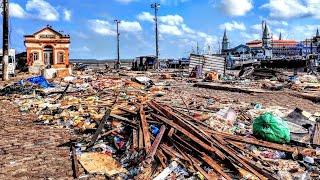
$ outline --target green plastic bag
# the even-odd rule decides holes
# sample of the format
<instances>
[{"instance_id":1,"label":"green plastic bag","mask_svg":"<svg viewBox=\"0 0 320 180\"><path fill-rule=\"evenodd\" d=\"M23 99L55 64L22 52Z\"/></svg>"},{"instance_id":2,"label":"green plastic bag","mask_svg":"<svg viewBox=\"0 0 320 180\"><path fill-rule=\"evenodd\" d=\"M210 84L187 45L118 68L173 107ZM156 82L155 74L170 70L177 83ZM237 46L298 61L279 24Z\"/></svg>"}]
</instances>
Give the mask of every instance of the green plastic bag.
<instances>
[{"instance_id":1,"label":"green plastic bag","mask_svg":"<svg viewBox=\"0 0 320 180\"><path fill-rule=\"evenodd\" d=\"M291 142L290 141L290 131L286 122L281 119L281 118L276 116L269 112L267 112L258 117L254 120L253 127L253 134L259 138L271 142L280 143L282 144Z\"/></svg>"}]
</instances>

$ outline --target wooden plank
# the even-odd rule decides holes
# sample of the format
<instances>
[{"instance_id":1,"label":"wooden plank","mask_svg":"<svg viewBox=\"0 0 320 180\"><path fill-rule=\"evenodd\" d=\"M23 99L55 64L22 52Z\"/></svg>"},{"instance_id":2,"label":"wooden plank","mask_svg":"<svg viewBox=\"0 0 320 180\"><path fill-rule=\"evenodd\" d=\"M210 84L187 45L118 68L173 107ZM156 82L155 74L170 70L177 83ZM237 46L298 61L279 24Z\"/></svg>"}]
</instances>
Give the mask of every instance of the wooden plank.
<instances>
[{"instance_id":1,"label":"wooden plank","mask_svg":"<svg viewBox=\"0 0 320 180\"><path fill-rule=\"evenodd\" d=\"M136 150L137 148L138 150L138 139L139 139L137 130L135 129L133 129L132 132L132 139L133 143L132 144L132 148Z\"/></svg>"},{"instance_id":2,"label":"wooden plank","mask_svg":"<svg viewBox=\"0 0 320 180\"><path fill-rule=\"evenodd\" d=\"M54 103L56 103L60 100L63 99L63 98L66 94L68 89L69 89L71 83L68 83L68 84L62 93L59 97L59 98L54 101Z\"/></svg>"},{"instance_id":3,"label":"wooden plank","mask_svg":"<svg viewBox=\"0 0 320 180\"><path fill-rule=\"evenodd\" d=\"M317 122L314 128L313 139L313 144L318 145L320 145L320 122Z\"/></svg>"},{"instance_id":4,"label":"wooden plank","mask_svg":"<svg viewBox=\"0 0 320 180\"><path fill-rule=\"evenodd\" d=\"M143 143L143 132L140 124L139 129L139 134L138 132L139 137L138 142L138 146L139 150L142 150L144 148Z\"/></svg>"},{"instance_id":5,"label":"wooden plank","mask_svg":"<svg viewBox=\"0 0 320 180\"><path fill-rule=\"evenodd\" d=\"M172 127L179 131L188 137L196 143L198 144L205 149L209 151L214 153L222 159L226 158L225 157L223 153L221 151L214 147L212 147L208 145L198 138L177 124L163 117L157 115L153 113L152 112L152 116L157 119L162 121Z\"/></svg>"},{"instance_id":6,"label":"wooden plank","mask_svg":"<svg viewBox=\"0 0 320 180\"><path fill-rule=\"evenodd\" d=\"M72 142L71 145L72 161L72 165L73 175L74 179L78 179L79 173L78 161L76 153L75 142Z\"/></svg>"},{"instance_id":7,"label":"wooden plank","mask_svg":"<svg viewBox=\"0 0 320 180\"><path fill-rule=\"evenodd\" d=\"M213 174L209 174L204 170L203 170L199 164L197 162L191 155L187 154L187 155L192 162L192 164L195 168L196 169L207 179L210 180L217 180L218 178L219 177L215 174L211 175Z\"/></svg>"},{"instance_id":8,"label":"wooden plank","mask_svg":"<svg viewBox=\"0 0 320 180\"><path fill-rule=\"evenodd\" d=\"M217 172L221 175L227 180L232 180L232 178L223 171L222 167L218 164L209 156L203 153L201 156L202 156L202 160L204 161L210 166Z\"/></svg>"},{"instance_id":9,"label":"wooden plank","mask_svg":"<svg viewBox=\"0 0 320 180\"><path fill-rule=\"evenodd\" d=\"M167 128L163 125L162 125L158 134L153 142L153 143L146 157L147 160L149 164L154 160L154 155L155 155L161 141L163 137L164 133L166 129Z\"/></svg>"},{"instance_id":10,"label":"wooden plank","mask_svg":"<svg viewBox=\"0 0 320 180\"><path fill-rule=\"evenodd\" d=\"M200 82L202 83L197 83L193 85L196 87L205 88L217 90L220 90L233 92L246 93L250 94L257 93L264 93L269 92L264 90L258 89L246 88L233 86L220 84L216 83L210 83Z\"/></svg>"},{"instance_id":11,"label":"wooden plank","mask_svg":"<svg viewBox=\"0 0 320 180\"><path fill-rule=\"evenodd\" d=\"M109 118L110 117L111 109L108 109L105 114L101 121L100 122L99 126L98 127L98 128L95 133L92 137L91 141L88 145L88 147L92 147L96 141L102 130L103 129L106 122Z\"/></svg>"},{"instance_id":12,"label":"wooden plank","mask_svg":"<svg viewBox=\"0 0 320 180\"><path fill-rule=\"evenodd\" d=\"M146 153L148 153L150 149L151 145L151 143L149 131L149 127L146 119L145 112L143 108L143 105L141 105L140 108L140 116L142 132L143 132L144 146Z\"/></svg>"},{"instance_id":13,"label":"wooden plank","mask_svg":"<svg viewBox=\"0 0 320 180\"><path fill-rule=\"evenodd\" d=\"M263 147L264 147L277 150L291 153L298 152L298 149L296 148L291 147L286 145L282 145L265 141L258 140L256 139L239 136L222 133L212 131L208 133L220 136L220 137L224 139L228 139L237 141L242 142L249 144L256 145Z\"/></svg>"},{"instance_id":14,"label":"wooden plank","mask_svg":"<svg viewBox=\"0 0 320 180\"><path fill-rule=\"evenodd\" d=\"M290 95L301 98L309 100L313 102L318 103L320 102L320 94L303 93L297 92L289 92Z\"/></svg>"},{"instance_id":15,"label":"wooden plank","mask_svg":"<svg viewBox=\"0 0 320 180\"><path fill-rule=\"evenodd\" d=\"M119 110L120 108L120 110L131 114L136 115L138 114L137 111L130 110L129 108L125 107L118 107Z\"/></svg>"},{"instance_id":16,"label":"wooden plank","mask_svg":"<svg viewBox=\"0 0 320 180\"><path fill-rule=\"evenodd\" d=\"M178 158L182 160L186 160L185 157L184 157L179 153L171 147L167 145L162 143L161 145L160 143L160 146L163 151L164 152L173 158Z\"/></svg>"}]
</instances>

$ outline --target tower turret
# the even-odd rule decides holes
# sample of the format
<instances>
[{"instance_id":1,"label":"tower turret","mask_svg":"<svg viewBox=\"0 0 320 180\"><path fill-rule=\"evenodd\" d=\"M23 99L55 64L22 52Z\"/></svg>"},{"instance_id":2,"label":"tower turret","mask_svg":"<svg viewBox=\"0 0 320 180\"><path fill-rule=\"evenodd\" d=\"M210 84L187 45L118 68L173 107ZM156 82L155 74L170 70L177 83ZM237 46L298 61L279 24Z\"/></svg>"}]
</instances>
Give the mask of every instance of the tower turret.
<instances>
[{"instance_id":1,"label":"tower turret","mask_svg":"<svg viewBox=\"0 0 320 180\"><path fill-rule=\"evenodd\" d=\"M225 29L223 37L222 46L222 53L223 53L227 50L229 49L229 43L227 35L227 33L226 29Z\"/></svg>"},{"instance_id":2,"label":"tower turret","mask_svg":"<svg viewBox=\"0 0 320 180\"><path fill-rule=\"evenodd\" d=\"M279 40L282 40L282 33L280 32L279 36Z\"/></svg>"},{"instance_id":3,"label":"tower turret","mask_svg":"<svg viewBox=\"0 0 320 180\"><path fill-rule=\"evenodd\" d=\"M263 48L271 48L271 42L272 40L270 32L268 27L266 23L265 22L263 31L262 44Z\"/></svg>"}]
</instances>

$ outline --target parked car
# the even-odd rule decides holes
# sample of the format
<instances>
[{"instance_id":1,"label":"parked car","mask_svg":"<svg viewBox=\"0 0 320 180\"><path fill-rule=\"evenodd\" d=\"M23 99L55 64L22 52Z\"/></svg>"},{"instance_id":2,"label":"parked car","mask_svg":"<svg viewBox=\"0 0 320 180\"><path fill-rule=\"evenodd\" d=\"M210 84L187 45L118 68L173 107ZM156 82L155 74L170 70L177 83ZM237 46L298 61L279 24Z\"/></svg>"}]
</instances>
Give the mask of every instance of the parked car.
<instances>
[{"instance_id":1,"label":"parked car","mask_svg":"<svg viewBox=\"0 0 320 180\"><path fill-rule=\"evenodd\" d=\"M81 63L76 63L74 66L74 70L81 71L83 71L87 69L88 67L88 65Z\"/></svg>"}]
</instances>

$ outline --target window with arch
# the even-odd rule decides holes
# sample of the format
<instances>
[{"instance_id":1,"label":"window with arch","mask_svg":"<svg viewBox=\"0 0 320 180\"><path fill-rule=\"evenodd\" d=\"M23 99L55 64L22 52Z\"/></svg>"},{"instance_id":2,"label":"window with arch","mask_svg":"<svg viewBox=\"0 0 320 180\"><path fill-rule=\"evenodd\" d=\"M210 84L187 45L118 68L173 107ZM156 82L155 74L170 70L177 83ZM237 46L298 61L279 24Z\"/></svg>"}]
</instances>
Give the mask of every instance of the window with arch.
<instances>
[{"instance_id":1,"label":"window with arch","mask_svg":"<svg viewBox=\"0 0 320 180\"><path fill-rule=\"evenodd\" d=\"M63 52L59 52L58 55L58 64L60 64L64 63L64 53Z\"/></svg>"}]
</instances>

